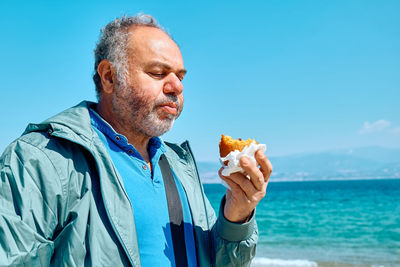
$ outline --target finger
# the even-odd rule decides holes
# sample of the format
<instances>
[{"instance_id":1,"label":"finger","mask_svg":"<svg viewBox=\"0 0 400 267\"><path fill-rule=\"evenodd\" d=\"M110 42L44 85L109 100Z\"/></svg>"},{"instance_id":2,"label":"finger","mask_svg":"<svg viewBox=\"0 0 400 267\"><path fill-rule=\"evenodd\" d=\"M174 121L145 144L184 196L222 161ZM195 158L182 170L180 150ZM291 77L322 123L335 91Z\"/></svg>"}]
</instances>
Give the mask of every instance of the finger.
<instances>
[{"instance_id":1,"label":"finger","mask_svg":"<svg viewBox=\"0 0 400 267\"><path fill-rule=\"evenodd\" d=\"M240 165L246 173L250 177L250 181L253 183L254 187L258 190L262 190L265 180L263 174L254 162L252 161L247 157L244 156L240 158Z\"/></svg>"},{"instance_id":2,"label":"finger","mask_svg":"<svg viewBox=\"0 0 400 267\"><path fill-rule=\"evenodd\" d=\"M222 171L223 169L222 167L219 171L219 175L221 179L225 181L229 186L231 189L232 193L233 193L237 196L242 195L246 197L245 193L243 191L238 184L237 184L228 177L222 175Z\"/></svg>"},{"instance_id":3,"label":"finger","mask_svg":"<svg viewBox=\"0 0 400 267\"><path fill-rule=\"evenodd\" d=\"M243 174L239 172L237 172L232 174L228 177L227 178L231 180L239 186L240 190L244 193L248 200L252 201L253 200L253 196L257 195L258 190L250 180Z\"/></svg>"},{"instance_id":4,"label":"finger","mask_svg":"<svg viewBox=\"0 0 400 267\"><path fill-rule=\"evenodd\" d=\"M231 189L232 190L228 190L232 192L230 193L236 195L240 194L246 197L243 191L240 187L239 185L238 185L230 179L228 177L224 177L224 181L228 184Z\"/></svg>"},{"instance_id":5,"label":"finger","mask_svg":"<svg viewBox=\"0 0 400 267\"><path fill-rule=\"evenodd\" d=\"M256 160L260 166L260 171L262 172L264 179L265 183L266 182L268 181L273 169L273 167L271 163L265 154L260 150L258 150L255 155Z\"/></svg>"}]
</instances>

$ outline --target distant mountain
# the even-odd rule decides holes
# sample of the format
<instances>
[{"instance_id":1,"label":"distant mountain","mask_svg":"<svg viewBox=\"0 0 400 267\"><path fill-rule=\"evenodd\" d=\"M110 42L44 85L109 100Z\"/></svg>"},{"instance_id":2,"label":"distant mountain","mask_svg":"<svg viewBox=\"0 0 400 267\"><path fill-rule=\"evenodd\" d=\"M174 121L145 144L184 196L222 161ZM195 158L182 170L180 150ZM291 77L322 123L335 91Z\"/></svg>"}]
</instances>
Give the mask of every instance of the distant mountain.
<instances>
[{"instance_id":1,"label":"distant mountain","mask_svg":"<svg viewBox=\"0 0 400 267\"><path fill-rule=\"evenodd\" d=\"M366 147L344 150L337 150L314 153L307 153L276 157L269 158L274 166L274 170L271 176L271 181L296 180L319 180L342 179L368 179L391 178L400 178L400 149L393 149L378 147ZM219 162L198 162L199 173L204 183L212 183L219 182L219 178L217 172L221 166Z\"/></svg>"},{"instance_id":2,"label":"distant mountain","mask_svg":"<svg viewBox=\"0 0 400 267\"><path fill-rule=\"evenodd\" d=\"M389 163L400 162L400 149L391 148L375 147L364 147L360 148L336 150L332 151L333 154L344 154L361 158L370 159L379 162L385 163Z\"/></svg>"}]
</instances>

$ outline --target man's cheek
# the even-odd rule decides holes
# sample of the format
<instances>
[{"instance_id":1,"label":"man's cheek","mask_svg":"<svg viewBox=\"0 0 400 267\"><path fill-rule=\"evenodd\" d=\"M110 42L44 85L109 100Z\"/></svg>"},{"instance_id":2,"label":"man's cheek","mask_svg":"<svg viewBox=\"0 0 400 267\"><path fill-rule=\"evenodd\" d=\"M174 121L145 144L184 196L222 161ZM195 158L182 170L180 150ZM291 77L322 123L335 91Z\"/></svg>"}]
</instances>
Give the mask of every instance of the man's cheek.
<instances>
[{"instance_id":1,"label":"man's cheek","mask_svg":"<svg viewBox=\"0 0 400 267\"><path fill-rule=\"evenodd\" d=\"M182 111L184 104L184 100L183 95L179 98L180 106L180 110Z\"/></svg>"}]
</instances>

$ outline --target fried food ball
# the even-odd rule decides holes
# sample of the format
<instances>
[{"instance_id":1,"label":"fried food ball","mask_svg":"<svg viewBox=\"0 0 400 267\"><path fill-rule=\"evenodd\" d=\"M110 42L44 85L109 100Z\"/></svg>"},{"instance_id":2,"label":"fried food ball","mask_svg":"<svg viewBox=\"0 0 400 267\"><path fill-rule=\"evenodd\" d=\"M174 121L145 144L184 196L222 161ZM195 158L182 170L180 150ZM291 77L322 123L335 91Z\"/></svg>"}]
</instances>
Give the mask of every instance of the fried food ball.
<instances>
[{"instance_id":1,"label":"fried food ball","mask_svg":"<svg viewBox=\"0 0 400 267\"><path fill-rule=\"evenodd\" d=\"M223 135L222 134L221 139L219 145L220 153L220 157L225 157L232 151L237 150L242 151L245 146L249 146L252 142L258 143L253 139L242 140L241 138L237 139L233 139L231 136Z\"/></svg>"}]
</instances>

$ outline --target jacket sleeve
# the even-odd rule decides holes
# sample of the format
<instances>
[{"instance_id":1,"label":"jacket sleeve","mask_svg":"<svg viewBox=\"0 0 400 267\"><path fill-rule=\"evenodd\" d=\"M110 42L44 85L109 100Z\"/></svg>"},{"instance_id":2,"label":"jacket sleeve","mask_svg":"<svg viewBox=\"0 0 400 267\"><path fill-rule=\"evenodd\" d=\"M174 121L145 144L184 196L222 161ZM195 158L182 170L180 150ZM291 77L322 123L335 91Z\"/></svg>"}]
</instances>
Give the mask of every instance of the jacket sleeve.
<instances>
[{"instance_id":1,"label":"jacket sleeve","mask_svg":"<svg viewBox=\"0 0 400 267\"><path fill-rule=\"evenodd\" d=\"M215 222L211 230L213 241L215 255L214 260L214 266L230 266L234 267L243 266L250 266L251 262L255 255L256 251L256 246L258 239L258 231L255 219L255 213L254 211L249 221L243 224L232 223L224 218L223 209L225 202L225 196L221 202L218 218ZM208 201L208 209L212 208Z\"/></svg>"},{"instance_id":2,"label":"jacket sleeve","mask_svg":"<svg viewBox=\"0 0 400 267\"><path fill-rule=\"evenodd\" d=\"M23 141L19 140L11 144L5 151L0 159L0 266L49 266L54 247L51 237L57 224L57 204L61 194L61 188L58 175L51 162L41 150Z\"/></svg>"}]
</instances>

